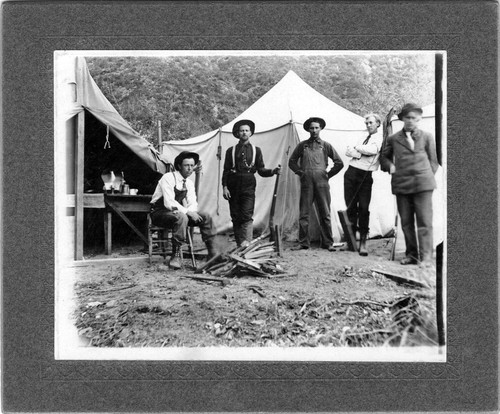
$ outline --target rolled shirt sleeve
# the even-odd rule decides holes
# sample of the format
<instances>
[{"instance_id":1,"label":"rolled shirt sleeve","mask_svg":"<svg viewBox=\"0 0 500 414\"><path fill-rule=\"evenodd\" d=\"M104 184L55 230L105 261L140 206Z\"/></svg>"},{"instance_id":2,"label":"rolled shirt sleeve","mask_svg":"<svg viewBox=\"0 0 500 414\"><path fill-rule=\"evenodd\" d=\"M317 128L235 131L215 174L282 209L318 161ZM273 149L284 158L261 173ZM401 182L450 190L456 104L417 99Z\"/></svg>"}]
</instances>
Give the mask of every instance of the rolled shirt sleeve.
<instances>
[{"instance_id":1,"label":"rolled shirt sleeve","mask_svg":"<svg viewBox=\"0 0 500 414\"><path fill-rule=\"evenodd\" d=\"M347 146L346 152L345 155L349 157L357 159L361 158L361 153L352 147Z\"/></svg>"},{"instance_id":2,"label":"rolled shirt sleeve","mask_svg":"<svg viewBox=\"0 0 500 414\"><path fill-rule=\"evenodd\" d=\"M383 138L382 134L374 134L373 136L367 144L361 145L356 145L355 148L357 151L364 155L370 156L375 155L379 153L382 146Z\"/></svg>"}]
</instances>

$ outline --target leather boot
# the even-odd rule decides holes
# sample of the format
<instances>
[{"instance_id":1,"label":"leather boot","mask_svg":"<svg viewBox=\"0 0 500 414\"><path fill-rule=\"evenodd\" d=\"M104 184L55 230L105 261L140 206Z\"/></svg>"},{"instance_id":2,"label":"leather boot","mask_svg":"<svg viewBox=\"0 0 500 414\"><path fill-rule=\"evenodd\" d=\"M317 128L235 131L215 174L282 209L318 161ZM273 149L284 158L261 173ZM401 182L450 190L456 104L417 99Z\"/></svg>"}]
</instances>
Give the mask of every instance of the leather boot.
<instances>
[{"instance_id":1,"label":"leather boot","mask_svg":"<svg viewBox=\"0 0 500 414\"><path fill-rule=\"evenodd\" d=\"M177 270L181 268L181 262L180 253L181 245L178 244L174 242L172 244L172 255L169 263L169 267L172 269Z\"/></svg>"},{"instance_id":2,"label":"leather boot","mask_svg":"<svg viewBox=\"0 0 500 414\"><path fill-rule=\"evenodd\" d=\"M242 242L244 241L251 242L253 239L253 223L252 221L249 221L242 223L241 227L242 233L241 231L242 238Z\"/></svg>"},{"instance_id":3,"label":"leather boot","mask_svg":"<svg viewBox=\"0 0 500 414\"><path fill-rule=\"evenodd\" d=\"M238 247L240 247L243 240L241 234L242 233L241 226L239 223L233 223L233 231L235 239L235 241Z\"/></svg>"},{"instance_id":4,"label":"leather boot","mask_svg":"<svg viewBox=\"0 0 500 414\"><path fill-rule=\"evenodd\" d=\"M368 254L366 247L366 244L367 234L362 234L360 235L359 254L361 256L367 256Z\"/></svg>"},{"instance_id":5,"label":"leather boot","mask_svg":"<svg viewBox=\"0 0 500 414\"><path fill-rule=\"evenodd\" d=\"M209 260L216 256L218 253L218 252L215 245L215 236L213 237L207 238L207 240L205 242L207 248L208 254L207 259Z\"/></svg>"}]
</instances>

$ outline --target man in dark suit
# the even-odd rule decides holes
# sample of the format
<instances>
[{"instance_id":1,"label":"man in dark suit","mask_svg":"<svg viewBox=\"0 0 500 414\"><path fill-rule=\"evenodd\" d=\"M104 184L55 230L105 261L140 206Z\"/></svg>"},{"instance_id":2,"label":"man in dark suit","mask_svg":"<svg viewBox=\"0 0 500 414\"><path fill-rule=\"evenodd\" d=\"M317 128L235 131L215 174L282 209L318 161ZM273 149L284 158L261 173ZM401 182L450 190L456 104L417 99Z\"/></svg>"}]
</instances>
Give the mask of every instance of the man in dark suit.
<instances>
[{"instance_id":1,"label":"man in dark suit","mask_svg":"<svg viewBox=\"0 0 500 414\"><path fill-rule=\"evenodd\" d=\"M396 195L398 209L400 216L406 244L406 256L400 264L416 264L420 262L426 266L431 264L433 247L432 208L432 192L437 187L434 175L438 168L434 137L430 134L417 128L423 112L419 106L411 103L406 103L397 117L405 123L402 130L388 137L381 154L381 165L383 170L389 172L392 176L392 192ZM415 217L417 224L417 232L415 228Z\"/></svg>"}]
</instances>

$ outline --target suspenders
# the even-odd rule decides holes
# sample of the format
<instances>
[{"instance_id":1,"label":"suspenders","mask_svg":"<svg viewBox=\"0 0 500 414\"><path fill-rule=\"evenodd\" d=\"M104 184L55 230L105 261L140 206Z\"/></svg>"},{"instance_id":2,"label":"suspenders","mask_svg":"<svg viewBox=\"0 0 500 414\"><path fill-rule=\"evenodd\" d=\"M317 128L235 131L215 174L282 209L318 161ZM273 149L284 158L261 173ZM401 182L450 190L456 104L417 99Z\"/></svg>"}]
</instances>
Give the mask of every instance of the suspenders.
<instances>
[{"instance_id":1,"label":"suspenders","mask_svg":"<svg viewBox=\"0 0 500 414\"><path fill-rule=\"evenodd\" d=\"M251 168L255 165L256 153L256 149L254 145L252 144L250 144L252 149L252 161L249 167ZM232 147L232 154L233 166L233 170L235 170L236 166L236 145Z\"/></svg>"}]
</instances>

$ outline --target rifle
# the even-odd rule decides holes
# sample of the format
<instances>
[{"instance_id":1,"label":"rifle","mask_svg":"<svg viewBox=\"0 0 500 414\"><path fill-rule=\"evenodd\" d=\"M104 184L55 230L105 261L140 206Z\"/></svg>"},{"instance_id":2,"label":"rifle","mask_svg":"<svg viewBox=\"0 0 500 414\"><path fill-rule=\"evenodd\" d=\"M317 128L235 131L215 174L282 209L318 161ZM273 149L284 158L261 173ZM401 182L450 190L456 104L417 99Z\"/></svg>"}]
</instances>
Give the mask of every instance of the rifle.
<instances>
[{"instance_id":1,"label":"rifle","mask_svg":"<svg viewBox=\"0 0 500 414\"><path fill-rule=\"evenodd\" d=\"M392 127L391 120L395 112L395 108L392 107L384 120L383 125L383 142L381 152L383 152L388 136L392 134ZM394 195L395 205L395 217L393 233L393 238L391 250L390 255L390 260L393 261L395 257L395 252L397 239L398 229L398 213L396 199Z\"/></svg>"},{"instance_id":2,"label":"rifle","mask_svg":"<svg viewBox=\"0 0 500 414\"><path fill-rule=\"evenodd\" d=\"M395 217L395 222L393 232L393 240L390 255L390 259L392 262L395 258L395 252L397 239L398 229L398 217L397 204L395 208L396 212Z\"/></svg>"},{"instance_id":3,"label":"rifle","mask_svg":"<svg viewBox=\"0 0 500 414\"><path fill-rule=\"evenodd\" d=\"M270 235L270 239L271 241L275 241L277 235L275 233L274 219L276 207L277 195L279 183L279 179L281 174L281 170L276 176L275 184L273 192L273 198L271 206L269 222L269 228L271 233ZM279 168L282 165L278 165Z\"/></svg>"}]
</instances>

